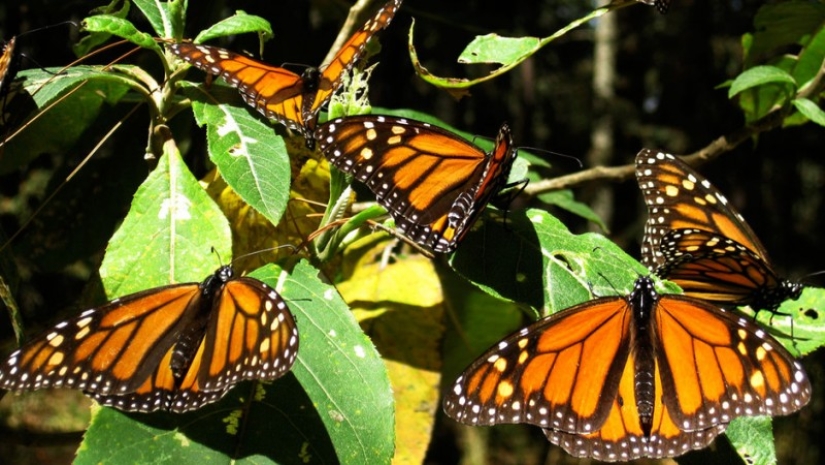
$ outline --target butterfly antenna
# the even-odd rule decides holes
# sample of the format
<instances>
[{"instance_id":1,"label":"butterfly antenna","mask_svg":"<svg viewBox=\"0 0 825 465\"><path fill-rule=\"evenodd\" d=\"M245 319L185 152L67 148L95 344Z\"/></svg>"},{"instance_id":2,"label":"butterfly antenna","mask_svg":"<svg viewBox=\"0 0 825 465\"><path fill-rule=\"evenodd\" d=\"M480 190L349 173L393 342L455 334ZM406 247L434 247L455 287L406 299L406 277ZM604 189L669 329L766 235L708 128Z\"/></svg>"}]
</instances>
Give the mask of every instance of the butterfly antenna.
<instances>
[{"instance_id":1,"label":"butterfly antenna","mask_svg":"<svg viewBox=\"0 0 825 465\"><path fill-rule=\"evenodd\" d=\"M234 258L230 263L234 263L242 259L252 256L285 248L291 248L294 252L298 250L297 247L291 244L283 244L278 246L262 249L247 253ZM217 254L217 252L213 247L213 251Z\"/></svg>"},{"instance_id":2,"label":"butterfly antenna","mask_svg":"<svg viewBox=\"0 0 825 465\"><path fill-rule=\"evenodd\" d=\"M79 24L74 21L69 20L33 29L28 30L17 35L14 37L22 37L31 33L37 32L54 28L65 25L70 25L74 27L79 30L80 28Z\"/></svg>"}]
</instances>

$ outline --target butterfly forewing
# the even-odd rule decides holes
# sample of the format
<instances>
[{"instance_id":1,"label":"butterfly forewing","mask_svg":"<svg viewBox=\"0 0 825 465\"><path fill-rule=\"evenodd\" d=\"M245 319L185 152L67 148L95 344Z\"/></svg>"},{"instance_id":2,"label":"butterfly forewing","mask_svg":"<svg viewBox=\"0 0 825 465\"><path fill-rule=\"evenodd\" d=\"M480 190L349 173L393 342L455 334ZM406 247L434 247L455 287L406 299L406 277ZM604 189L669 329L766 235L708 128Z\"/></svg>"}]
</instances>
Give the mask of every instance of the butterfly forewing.
<instances>
[{"instance_id":1,"label":"butterfly forewing","mask_svg":"<svg viewBox=\"0 0 825 465\"><path fill-rule=\"evenodd\" d=\"M319 126L316 135L322 150L331 163L363 182L374 192L379 203L385 207L394 218L399 229L414 241L436 252L445 253L453 250L489 201L505 184L516 155L508 126L502 126L495 150L490 154L453 133L423 122L407 119L373 115L340 118Z\"/></svg>"},{"instance_id":2,"label":"butterfly forewing","mask_svg":"<svg viewBox=\"0 0 825 465\"><path fill-rule=\"evenodd\" d=\"M659 249L662 237L671 230L689 228L719 233L737 242L767 260L767 253L755 234L740 215L730 207L728 200L703 177L672 155L645 149L636 156L636 176L649 211L649 217L645 227L645 237L643 241L643 262L649 266L659 266L664 262Z\"/></svg>"},{"instance_id":3,"label":"butterfly forewing","mask_svg":"<svg viewBox=\"0 0 825 465\"><path fill-rule=\"evenodd\" d=\"M0 387L17 391L62 386L81 389L101 403L125 410L186 412L219 399L235 384L246 379L272 380L285 374L294 364L298 348L298 334L294 319L283 300L274 289L253 278L233 278L231 267L223 267L203 282L159 287L121 298L60 324L14 353L0 367Z\"/></svg>"},{"instance_id":4,"label":"butterfly forewing","mask_svg":"<svg viewBox=\"0 0 825 465\"><path fill-rule=\"evenodd\" d=\"M611 406L601 398L615 398L621 374L625 367L629 351L626 325L631 321L625 314L627 303L624 298L615 297L587 303L564 311L542 320L506 338L486 352L458 378L444 401L444 411L457 421L473 425L489 425L503 423L524 423L576 433L597 431L607 417Z\"/></svg>"},{"instance_id":5,"label":"butterfly forewing","mask_svg":"<svg viewBox=\"0 0 825 465\"><path fill-rule=\"evenodd\" d=\"M794 412L810 401L811 387L803 368L779 343L745 317L739 317L704 301L680 295L658 295L651 277L638 278L631 295L595 299L536 322L492 347L460 376L444 400L444 411L455 420L472 425L490 425L502 423L527 423L541 426L549 440L576 456L612 461L678 456L690 450L706 447L736 417L758 415L782 415Z\"/></svg>"},{"instance_id":6,"label":"butterfly forewing","mask_svg":"<svg viewBox=\"0 0 825 465\"><path fill-rule=\"evenodd\" d=\"M659 276L677 282L688 296L706 299L723 306L750 305L758 309L765 308L775 311L784 300L799 298L802 288L801 284L779 278L772 267L764 247L744 220L729 204L726 198L705 179L677 158L671 155L644 149L636 157L636 175L648 208L649 217L645 227L645 235L642 246L642 262Z\"/></svg>"},{"instance_id":7,"label":"butterfly forewing","mask_svg":"<svg viewBox=\"0 0 825 465\"><path fill-rule=\"evenodd\" d=\"M696 430L729 423L734 417L760 415L785 415L793 412L810 402L811 387L803 368L781 344L744 316L739 316L698 300L676 295L661 297L658 308L657 331L661 345L660 360L664 390L676 394L665 398L672 417L684 430Z\"/></svg>"},{"instance_id":8,"label":"butterfly forewing","mask_svg":"<svg viewBox=\"0 0 825 465\"><path fill-rule=\"evenodd\" d=\"M353 68L363 53L369 40L375 33L389 25L402 0L390 0L358 31L346 42L329 64L318 69L309 67L300 75L286 69L269 65L254 59L217 47L184 43L171 44L169 48L173 53L199 69L222 78L231 85L237 87L245 101L265 116L302 133L307 139L307 146L314 147L314 132L317 116L321 108L342 84L344 75Z\"/></svg>"},{"instance_id":9,"label":"butterfly forewing","mask_svg":"<svg viewBox=\"0 0 825 465\"><path fill-rule=\"evenodd\" d=\"M110 394L135 390L151 372L174 342L177 332L182 331L189 302L197 296L198 284L184 284L149 290L118 299L104 306L83 312L77 317L60 323L10 355L0 368L0 385L5 389L20 391L62 386Z\"/></svg>"}]
</instances>

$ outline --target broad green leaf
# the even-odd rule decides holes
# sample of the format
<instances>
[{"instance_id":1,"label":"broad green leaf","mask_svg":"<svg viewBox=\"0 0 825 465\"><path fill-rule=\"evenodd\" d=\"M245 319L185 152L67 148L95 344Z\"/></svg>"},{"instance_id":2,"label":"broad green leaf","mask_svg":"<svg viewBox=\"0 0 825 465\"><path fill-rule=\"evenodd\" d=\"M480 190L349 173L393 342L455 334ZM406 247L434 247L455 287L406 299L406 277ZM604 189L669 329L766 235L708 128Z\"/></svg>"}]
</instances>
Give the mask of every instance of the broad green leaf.
<instances>
[{"instance_id":1,"label":"broad green leaf","mask_svg":"<svg viewBox=\"0 0 825 465\"><path fill-rule=\"evenodd\" d=\"M203 88L190 85L183 90L193 100L192 107L198 125L206 126L209 155L228 184L251 206L276 225L285 210L289 194L290 180L290 164L283 138L276 134L273 128L254 116L245 105L241 107L223 103L213 103L213 96L225 97L227 102L238 93L235 89L213 85L208 95Z\"/></svg>"},{"instance_id":2,"label":"broad green leaf","mask_svg":"<svg viewBox=\"0 0 825 465\"><path fill-rule=\"evenodd\" d=\"M773 465L777 463L771 418L763 415L758 417L740 417L731 422L725 433L738 454L747 464L760 465Z\"/></svg>"},{"instance_id":3,"label":"broad green leaf","mask_svg":"<svg viewBox=\"0 0 825 465\"><path fill-rule=\"evenodd\" d=\"M792 101L792 103L796 109L811 121L821 126L825 126L825 111L814 102L808 99L802 98L797 98Z\"/></svg>"},{"instance_id":4,"label":"broad green leaf","mask_svg":"<svg viewBox=\"0 0 825 465\"><path fill-rule=\"evenodd\" d=\"M767 84L778 84L784 87L791 89L795 88L796 82L792 76L786 71L775 66L768 66L757 66L747 70L736 77L730 87L728 97L732 98L744 90Z\"/></svg>"},{"instance_id":5,"label":"broad green leaf","mask_svg":"<svg viewBox=\"0 0 825 465\"><path fill-rule=\"evenodd\" d=\"M821 27L807 43L800 54L798 61L792 72L794 79L803 87L816 76L820 69L825 58L825 27Z\"/></svg>"},{"instance_id":6,"label":"broad green leaf","mask_svg":"<svg viewBox=\"0 0 825 465\"><path fill-rule=\"evenodd\" d=\"M536 52L541 46L541 39L534 37L523 37L519 38L503 37L496 34L488 34L483 36L478 36L469 44L458 58L458 62L462 64L494 63L505 65L520 61Z\"/></svg>"},{"instance_id":7,"label":"broad green leaf","mask_svg":"<svg viewBox=\"0 0 825 465\"><path fill-rule=\"evenodd\" d=\"M150 0L133 0L134 3L151 25L156 35L160 37L169 38L176 38L175 29L173 26L173 19L168 10L170 4L178 2L161 2Z\"/></svg>"},{"instance_id":8,"label":"broad green leaf","mask_svg":"<svg viewBox=\"0 0 825 465\"><path fill-rule=\"evenodd\" d=\"M164 143L164 152L157 167L148 177L135 194L131 210L111 239L100 272L108 296L113 297L167 284L185 282L200 282L220 265L214 251L224 260L231 258L231 235L228 223L219 208L202 188L183 162L173 140L169 139Z\"/></svg>"},{"instance_id":9,"label":"broad green leaf","mask_svg":"<svg viewBox=\"0 0 825 465\"><path fill-rule=\"evenodd\" d=\"M487 209L479 226L474 227L453 255L450 263L457 272L492 295L530 305L542 315L555 312L587 300L593 297L629 293L636 278L650 274L646 268L631 258L614 243L601 235L593 233L577 235L572 233L558 220L543 210L510 211L505 218L498 212Z\"/></svg>"},{"instance_id":10,"label":"broad green leaf","mask_svg":"<svg viewBox=\"0 0 825 465\"><path fill-rule=\"evenodd\" d=\"M540 200L575 214L599 226L603 231L607 231L607 226L602 220L587 204L575 200L572 190L562 190L543 193L538 196Z\"/></svg>"},{"instance_id":11,"label":"broad green leaf","mask_svg":"<svg viewBox=\"0 0 825 465\"><path fill-rule=\"evenodd\" d=\"M135 27L129 20L110 15L97 15L85 19L83 25L84 29L93 32L103 32L120 37L141 47L153 50L160 52L160 48L151 35L138 31Z\"/></svg>"},{"instance_id":12,"label":"broad green leaf","mask_svg":"<svg viewBox=\"0 0 825 465\"><path fill-rule=\"evenodd\" d=\"M757 313L757 320L792 353L798 356L808 354L825 345L825 312L825 289L816 287L805 286L799 299L784 301L775 314L764 310Z\"/></svg>"},{"instance_id":13,"label":"broad green leaf","mask_svg":"<svg viewBox=\"0 0 825 465\"><path fill-rule=\"evenodd\" d=\"M320 417L333 444L340 463L388 463L394 452L394 415L393 398L386 367L371 341L361 330L351 312L334 287L321 281L318 271L305 262L300 262L291 273L292 279L285 282L283 294L297 318L301 338L298 360L293 371L312 402Z\"/></svg>"},{"instance_id":14,"label":"broad green leaf","mask_svg":"<svg viewBox=\"0 0 825 465\"><path fill-rule=\"evenodd\" d=\"M235 15L224 19L211 26L197 35L193 42L199 44L215 38L253 32L258 33L264 41L268 40L273 37L273 33L270 23L264 18L254 15L249 15L242 11L236 11Z\"/></svg>"},{"instance_id":15,"label":"broad green leaf","mask_svg":"<svg viewBox=\"0 0 825 465\"><path fill-rule=\"evenodd\" d=\"M389 240L366 240L349 248L345 256L344 269L352 269L352 274L336 286L351 306L353 313L384 359L389 375L395 401L396 463L423 463L427 451L440 395L441 356L440 351L444 328L444 310L442 289L432 261L420 255L385 265L379 259Z\"/></svg>"}]
</instances>

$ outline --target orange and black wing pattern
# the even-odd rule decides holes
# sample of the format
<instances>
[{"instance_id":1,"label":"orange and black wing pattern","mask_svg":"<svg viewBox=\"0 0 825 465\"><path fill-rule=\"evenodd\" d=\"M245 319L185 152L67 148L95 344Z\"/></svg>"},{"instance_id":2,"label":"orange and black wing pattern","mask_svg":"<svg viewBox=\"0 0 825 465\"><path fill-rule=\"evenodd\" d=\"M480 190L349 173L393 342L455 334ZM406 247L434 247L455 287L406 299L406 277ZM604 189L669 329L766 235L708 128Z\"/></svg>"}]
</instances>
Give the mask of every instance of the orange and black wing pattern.
<instances>
[{"instance_id":1,"label":"orange and black wing pattern","mask_svg":"<svg viewBox=\"0 0 825 465\"><path fill-rule=\"evenodd\" d=\"M17 53L15 45L17 39L13 37L4 44L2 54L0 54L0 123L5 123L5 115L6 99L12 83L18 71L20 57Z\"/></svg>"},{"instance_id":2,"label":"orange and black wing pattern","mask_svg":"<svg viewBox=\"0 0 825 465\"><path fill-rule=\"evenodd\" d=\"M720 305L747 305L774 310L785 300L798 298L802 289L801 284L779 278L771 265L767 252L755 234L739 213L735 211L726 198L703 177L673 155L645 149L636 156L636 174L649 214L642 246L642 262L659 276L678 283L687 295L709 300Z\"/></svg>"},{"instance_id":3,"label":"orange and black wing pattern","mask_svg":"<svg viewBox=\"0 0 825 465\"><path fill-rule=\"evenodd\" d=\"M117 299L103 306L85 311L75 318L62 322L13 353L0 366L0 388L21 391L52 387L66 387L82 390L103 404L129 411L189 411L218 400L236 383L248 379L271 380L284 375L294 364L298 347L298 332L292 315L283 300L274 289L253 278L234 278L231 267L224 266L203 282L165 286L144 291Z\"/></svg>"},{"instance_id":4,"label":"orange and black wing pattern","mask_svg":"<svg viewBox=\"0 0 825 465\"><path fill-rule=\"evenodd\" d=\"M315 134L322 151L332 164L364 183L375 193L378 202L387 209L401 232L417 243L435 252L446 253L453 251L491 199L505 186L517 151L513 145L510 130L506 124L501 127L494 150L489 153L453 133L426 123L408 119L374 115L339 118L319 126Z\"/></svg>"},{"instance_id":5,"label":"orange and black wing pattern","mask_svg":"<svg viewBox=\"0 0 825 465\"><path fill-rule=\"evenodd\" d=\"M810 401L811 387L803 368L777 341L749 321L699 300L677 295L657 295L650 277L639 278L630 296L607 297L586 302L536 322L496 344L465 370L444 398L444 410L453 419L471 425L491 425L505 423L527 423L542 427L547 437L573 455L607 461L624 461L642 457L672 457L708 445L734 417L753 415L782 415L794 412Z\"/></svg>"},{"instance_id":6,"label":"orange and black wing pattern","mask_svg":"<svg viewBox=\"0 0 825 465\"><path fill-rule=\"evenodd\" d=\"M208 73L222 78L231 85L237 88L246 102L268 118L275 120L294 130L300 131L311 145L318 112L342 83L343 76L351 70L363 53L369 40L375 33L388 26L403 0L392 0L384 5L370 20L345 43L330 63L318 69L309 67L300 75L283 68L272 66L240 54L216 47L186 43L171 44L170 49L174 54L196 67Z\"/></svg>"}]
</instances>

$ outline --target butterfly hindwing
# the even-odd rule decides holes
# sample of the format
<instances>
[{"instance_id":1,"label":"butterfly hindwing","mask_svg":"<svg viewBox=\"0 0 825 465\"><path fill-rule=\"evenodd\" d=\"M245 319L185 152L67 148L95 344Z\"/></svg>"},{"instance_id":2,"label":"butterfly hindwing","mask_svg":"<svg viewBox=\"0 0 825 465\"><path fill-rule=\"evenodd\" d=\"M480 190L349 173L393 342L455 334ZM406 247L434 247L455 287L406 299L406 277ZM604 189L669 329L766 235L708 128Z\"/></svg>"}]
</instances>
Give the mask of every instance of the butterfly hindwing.
<instances>
[{"instance_id":1,"label":"butterfly hindwing","mask_svg":"<svg viewBox=\"0 0 825 465\"><path fill-rule=\"evenodd\" d=\"M636 156L636 175L649 212L642 247L642 261L652 271L661 277L678 283L688 296L707 299L716 304L727 306L750 305L758 309L763 308L774 310L785 300L798 298L802 289L802 284L779 278L773 268L763 245L739 213L735 211L726 198L703 177L673 155L644 149Z\"/></svg>"},{"instance_id":2,"label":"butterfly hindwing","mask_svg":"<svg viewBox=\"0 0 825 465\"><path fill-rule=\"evenodd\" d=\"M349 38L329 64L316 68L309 67L300 75L286 69L269 65L249 57L217 47L187 43L170 44L169 48L174 54L203 71L222 78L231 85L238 88L245 102L268 118L279 122L294 130L300 131L305 137L310 148L314 147L313 135L318 114L321 108L341 85L344 77L356 64L365 50L368 42L377 31L387 28L403 0L390 0L365 25Z\"/></svg>"},{"instance_id":3,"label":"butterfly hindwing","mask_svg":"<svg viewBox=\"0 0 825 465\"><path fill-rule=\"evenodd\" d=\"M611 461L678 456L690 450L706 447L736 417L758 415L784 415L796 411L810 401L811 387L803 368L776 340L747 319L700 300L680 295L658 295L651 277L641 277L630 295L595 299L547 317L502 340L482 355L458 378L444 400L444 410L452 419L472 425L491 425L503 423L527 423L542 427L548 439L573 455Z\"/></svg>"},{"instance_id":4,"label":"butterfly hindwing","mask_svg":"<svg viewBox=\"0 0 825 465\"><path fill-rule=\"evenodd\" d=\"M285 374L294 364L298 347L298 334L294 319L283 300L274 289L255 279L246 277L234 278L231 267L223 267L203 282L165 286L151 289L117 299L103 306L83 312L79 316L61 323L16 351L0 367L0 387L18 391L52 387L68 387L82 390L102 403L125 410L186 412L221 398L234 384L247 379L272 380Z\"/></svg>"}]
</instances>

